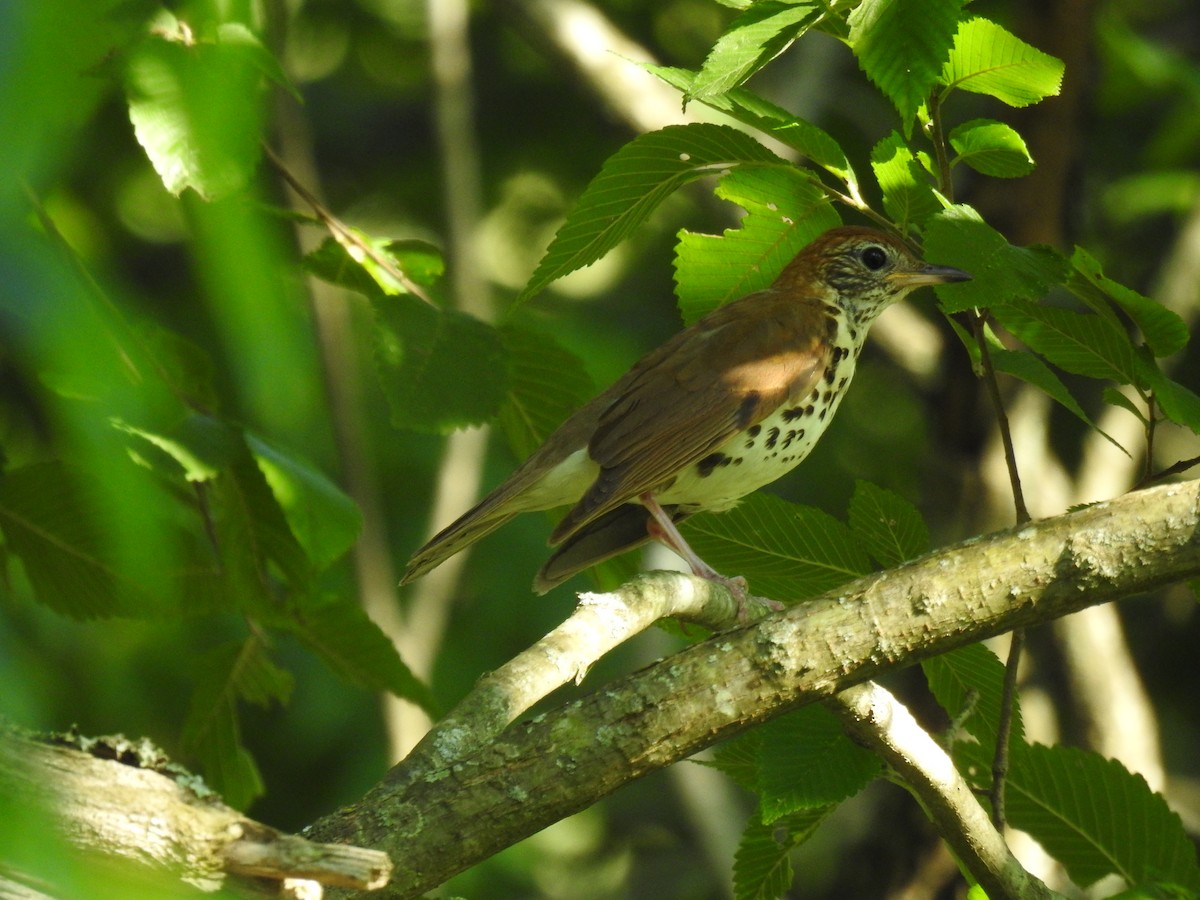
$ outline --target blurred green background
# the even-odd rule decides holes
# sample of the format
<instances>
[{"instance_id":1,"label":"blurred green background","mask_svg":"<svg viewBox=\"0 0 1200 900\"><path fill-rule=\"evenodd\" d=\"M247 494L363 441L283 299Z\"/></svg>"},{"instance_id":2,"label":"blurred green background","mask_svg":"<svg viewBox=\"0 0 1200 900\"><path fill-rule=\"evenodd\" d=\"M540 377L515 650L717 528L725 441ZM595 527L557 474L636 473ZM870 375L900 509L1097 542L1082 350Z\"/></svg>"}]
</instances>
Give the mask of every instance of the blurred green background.
<instances>
[{"instance_id":1,"label":"blurred green background","mask_svg":"<svg viewBox=\"0 0 1200 900\"><path fill-rule=\"evenodd\" d=\"M147 332L180 334L202 351L214 409L329 477L363 504L367 540L320 574L320 590L399 617L403 653L444 705L564 618L584 578L537 599L528 586L545 553L546 519L529 515L482 542L450 585L396 589L398 567L433 529L429 506L440 477L452 488L497 484L516 462L501 438L457 448L460 469L440 476L445 438L395 429L373 365L370 311L362 297L308 282L296 261L322 234L296 222L277 173L263 164L246 190L213 202L169 193L136 138L127 101L130 49L159 9L153 2L13 1L0 4L0 440L6 471L61 457L104 475L96 502L115 532L104 538L133 565L160 552L159 516L174 514L113 442L110 420L147 414L157 399L130 390L109 334L113 317ZM469 3L465 31L442 0L217 0L168 4L180 20L247 23L279 61L297 95L273 85L260 110L269 144L338 217L376 237L428 240L447 255L447 292L480 316L495 316L523 285L565 211L608 156L641 130L684 120L679 100L621 58L642 53L664 64L696 68L735 11L708 0L608 0L594 4L500 0ZM1063 96L1015 114L981 98L961 100L955 117L1003 116L1023 133L1040 168L1021 182L965 180L957 189L1014 243L1081 244L1102 261L1105 273L1171 306L1195 326L1200 277L1200 7L1190 0L980 2L971 6L1068 64ZM842 516L856 478L877 482L919 505L938 544L1010 524L988 403L931 295L917 298L869 347L840 417L802 468L769 490ZM148 736L187 764L181 729L206 654L247 629L239 615L79 618L34 603L20 564L7 553L0 592L0 715L25 727ZM460 878L454 889L470 897L726 897L731 845L750 810L731 787L693 784L697 766L644 781ZM275 635L272 659L295 676L289 704L240 705L244 742L260 766L266 792L249 808L252 816L291 831L365 792L417 729L405 711L339 678L298 640ZM718 233L737 217L704 183L675 195L632 242L536 298L521 316L580 355L599 387L680 326L672 295L672 248L679 228ZM1194 649L1200 636L1193 598L1179 590L1121 607L1132 657L1157 714L1169 797L1190 821L1200 775ZM930 840L918 810L897 790L879 784L803 853L794 897L875 896L907 881ZM753 88L830 131L865 172L870 147L894 126L894 113L832 37L808 35L753 81ZM1098 459L1076 421L1008 385L1027 490L1041 516L1129 489L1139 469ZM1035 634L1029 696L1057 698L1053 726L1065 741L1094 742L1086 717L1066 701L1070 672L1057 632ZM597 665L582 690L668 651L676 639L656 632ZM1197 454L1195 437L1165 428L1156 438L1154 468ZM1172 362L1173 377L1200 391L1194 349ZM843 863L869 852L885 877Z\"/></svg>"}]
</instances>

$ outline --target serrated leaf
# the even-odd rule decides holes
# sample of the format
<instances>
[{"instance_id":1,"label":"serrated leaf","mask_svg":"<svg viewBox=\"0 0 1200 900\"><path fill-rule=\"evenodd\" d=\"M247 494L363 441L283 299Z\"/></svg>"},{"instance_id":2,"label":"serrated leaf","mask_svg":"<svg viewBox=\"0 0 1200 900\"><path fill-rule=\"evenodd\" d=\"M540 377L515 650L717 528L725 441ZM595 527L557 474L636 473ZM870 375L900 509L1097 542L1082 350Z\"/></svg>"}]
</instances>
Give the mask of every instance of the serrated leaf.
<instances>
[{"instance_id":1,"label":"serrated leaf","mask_svg":"<svg viewBox=\"0 0 1200 900\"><path fill-rule=\"evenodd\" d=\"M792 504L770 495L758 493L745 498L734 510L723 513L698 515L685 521L681 527L690 545L701 557L721 571L746 577L753 593L789 602L804 599L834 588L871 571L870 560L852 536L847 526L817 508Z\"/></svg>"},{"instance_id":2,"label":"serrated leaf","mask_svg":"<svg viewBox=\"0 0 1200 900\"><path fill-rule=\"evenodd\" d=\"M1105 403L1127 410L1132 414L1145 426L1147 422L1146 414L1143 409L1125 394L1113 387L1107 387L1101 392Z\"/></svg>"},{"instance_id":3,"label":"serrated leaf","mask_svg":"<svg viewBox=\"0 0 1200 900\"><path fill-rule=\"evenodd\" d=\"M896 108L907 134L919 108L940 76L953 44L962 0L864 0L849 16L849 43L864 73L888 98Z\"/></svg>"},{"instance_id":4,"label":"serrated leaf","mask_svg":"<svg viewBox=\"0 0 1200 900\"><path fill-rule=\"evenodd\" d=\"M241 435L229 465L218 479L212 482L208 492L217 529L217 542L223 569L233 582L235 596L245 604L241 610L267 616L275 609L270 582L271 575L277 572L292 590L304 590L314 576L314 569L302 546L291 529L284 511L252 453L245 437Z\"/></svg>"},{"instance_id":5,"label":"serrated leaf","mask_svg":"<svg viewBox=\"0 0 1200 900\"><path fill-rule=\"evenodd\" d=\"M759 752L762 742L761 729L751 729L718 747L711 762L704 763L724 773L748 791L758 791Z\"/></svg>"},{"instance_id":6,"label":"serrated leaf","mask_svg":"<svg viewBox=\"0 0 1200 900\"><path fill-rule=\"evenodd\" d=\"M989 351L994 369L1016 377L1038 388L1068 410L1091 428L1095 429L1123 452L1128 453L1116 440L1099 428L1078 403L1055 373L1038 357L1031 353L1007 349L1000 347L991 347Z\"/></svg>"},{"instance_id":7,"label":"serrated leaf","mask_svg":"<svg viewBox=\"0 0 1200 900\"><path fill-rule=\"evenodd\" d=\"M948 140L958 156L951 160L951 165L962 162L984 175L1009 178L1026 175L1034 169L1034 162L1022 137L1012 128L1006 124L988 119L975 119L957 126L949 133Z\"/></svg>"},{"instance_id":8,"label":"serrated leaf","mask_svg":"<svg viewBox=\"0 0 1200 900\"><path fill-rule=\"evenodd\" d=\"M731 171L719 181L714 193L746 210L738 228L726 229L722 237L682 231L675 256L676 291L683 320L688 325L721 304L768 287L792 258L818 235L841 222L825 194L813 185L805 175L792 167L766 167Z\"/></svg>"},{"instance_id":9,"label":"serrated leaf","mask_svg":"<svg viewBox=\"0 0 1200 900\"><path fill-rule=\"evenodd\" d=\"M1194 893L1200 890L1200 874L1195 847L1178 817L1138 774L1130 773L1117 761L1105 759L1094 753L1070 747L1032 745L1015 748L1006 794L1006 811L1011 825L1030 834L1065 867L1072 880L1086 888L1108 874L1116 874L1132 885L1157 881L1182 885Z\"/></svg>"},{"instance_id":10,"label":"serrated leaf","mask_svg":"<svg viewBox=\"0 0 1200 900\"><path fill-rule=\"evenodd\" d=\"M903 231L907 231L910 223L921 220L942 208L927 175L899 133L894 132L876 144L871 153L871 165L883 194L883 203L888 215Z\"/></svg>"},{"instance_id":11,"label":"serrated leaf","mask_svg":"<svg viewBox=\"0 0 1200 900\"><path fill-rule=\"evenodd\" d=\"M127 56L125 88L133 130L167 190L176 195L189 187L207 199L216 199L238 190L248 182L259 159L263 124L262 58L266 51L248 31L217 31L217 41L190 40L179 30L163 29L147 35Z\"/></svg>"},{"instance_id":12,"label":"serrated leaf","mask_svg":"<svg viewBox=\"0 0 1200 900\"><path fill-rule=\"evenodd\" d=\"M514 308L559 277L594 262L634 231L663 200L683 185L705 175L715 174L739 163L784 163L781 159L752 138L728 126L698 123L672 126L635 138L606 161L599 174L590 182L563 225L559 229L525 289L514 301Z\"/></svg>"},{"instance_id":13,"label":"serrated leaf","mask_svg":"<svg viewBox=\"0 0 1200 900\"><path fill-rule=\"evenodd\" d=\"M510 446L519 460L526 458L571 414L594 395L594 384L577 356L557 343L552 336L509 323L500 327L500 335L509 363L509 387L498 416Z\"/></svg>"},{"instance_id":14,"label":"serrated leaf","mask_svg":"<svg viewBox=\"0 0 1200 900\"><path fill-rule=\"evenodd\" d=\"M950 53L939 80L948 91L957 88L991 96L1013 107L1023 107L1040 101L1059 92L1064 70L1064 62L1025 43L994 22L978 17L959 22Z\"/></svg>"},{"instance_id":15,"label":"serrated leaf","mask_svg":"<svg viewBox=\"0 0 1200 900\"><path fill-rule=\"evenodd\" d=\"M239 699L247 699L259 704L285 700L291 689L291 677L270 662L259 638L251 637L243 641L224 644L209 653L197 673L196 684L182 731L182 741L185 752L197 759L207 782L220 793L232 807L243 808L263 793L264 787L256 764L242 742L236 707Z\"/></svg>"},{"instance_id":16,"label":"serrated leaf","mask_svg":"<svg viewBox=\"0 0 1200 900\"><path fill-rule=\"evenodd\" d=\"M375 358L395 427L440 434L457 428L486 422L497 415L508 391L507 361L499 333L493 326L457 310L437 308L410 295L390 297L377 296L371 300L375 316Z\"/></svg>"},{"instance_id":17,"label":"serrated leaf","mask_svg":"<svg viewBox=\"0 0 1200 900\"><path fill-rule=\"evenodd\" d=\"M723 94L740 85L786 48L810 26L823 12L815 3L780 0L759 0L733 19L715 43L685 96L687 100L704 99Z\"/></svg>"},{"instance_id":18,"label":"serrated leaf","mask_svg":"<svg viewBox=\"0 0 1200 900\"><path fill-rule=\"evenodd\" d=\"M926 259L937 263L958 266L971 274L974 280L955 285L952 289L935 288L942 308L947 313L959 312L975 307L988 307L1001 303L1011 303L1014 298L1036 299L1044 296L1052 286L1065 282L1068 265L1067 260L1050 248L1040 247L1023 248L1012 245L999 233L986 224L973 208L963 205L957 205L938 212L926 221L923 236Z\"/></svg>"},{"instance_id":19,"label":"serrated leaf","mask_svg":"<svg viewBox=\"0 0 1200 900\"><path fill-rule=\"evenodd\" d=\"M119 572L106 552L104 534L81 475L58 462L44 462L7 471L0 480L0 523L8 549L19 557L39 601L60 614L86 619L127 613L128 594L141 592Z\"/></svg>"},{"instance_id":20,"label":"serrated leaf","mask_svg":"<svg viewBox=\"0 0 1200 900\"><path fill-rule=\"evenodd\" d=\"M1180 351L1187 345L1189 338L1188 327L1180 316L1161 304L1105 276L1098 261L1081 247L1077 246L1071 258L1072 276L1066 284L1071 291L1092 305L1109 301L1120 307L1134 322L1142 333L1147 345L1156 357L1168 356Z\"/></svg>"},{"instance_id":21,"label":"serrated leaf","mask_svg":"<svg viewBox=\"0 0 1200 900\"><path fill-rule=\"evenodd\" d=\"M217 477L221 471L230 465L236 453L239 437L236 431L226 423L213 417L198 413L191 413L176 423L155 429L138 427L118 419L113 421L114 428L139 439L153 446L168 458L175 471L181 472L186 480L192 482L205 482ZM143 448L134 451L141 457L145 452ZM161 472L165 467L158 467Z\"/></svg>"},{"instance_id":22,"label":"serrated leaf","mask_svg":"<svg viewBox=\"0 0 1200 900\"><path fill-rule=\"evenodd\" d=\"M1134 349L1127 334L1103 317L1060 308L1028 303L1019 305L994 304L992 311L997 320L1024 343L1057 367L1071 373L1127 384L1137 381Z\"/></svg>"},{"instance_id":23,"label":"serrated leaf","mask_svg":"<svg viewBox=\"0 0 1200 900\"><path fill-rule=\"evenodd\" d=\"M884 764L874 753L854 743L845 733L839 720L821 705L811 705L779 718L762 727L763 737L759 752L759 787L763 823L771 823L782 817L804 809L826 809L854 795L882 773Z\"/></svg>"},{"instance_id":24,"label":"serrated leaf","mask_svg":"<svg viewBox=\"0 0 1200 900\"><path fill-rule=\"evenodd\" d=\"M248 433L246 437L250 449L285 517L292 533L318 571L323 570L344 554L353 544L361 531L362 515L354 501L321 472L308 463L275 447L261 437Z\"/></svg>"},{"instance_id":25,"label":"serrated leaf","mask_svg":"<svg viewBox=\"0 0 1200 900\"><path fill-rule=\"evenodd\" d=\"M798 118L782 108L744 88L739 88L717 96L697 97L698 101L739 121L766 133L792 148L846 184L853 195L858 194L857 178L844 152L834 138L817 126ZM645 65L645 69L685 94L690 92L696 75L688 69Z\"/></svg>"},{"instance_id":26,"label":"serrated leaf","mask_svg":"<svg viewBox=\"0 0 1200 900\"><path fill-rule=\"evenodd\" d=\"M964 774L971 775L970 764L985 763L983 771L975 773L972 780L978 788L990 785L990 762L996 743L1006 667L997 656L983 644L972 644L921 662L931 692L959 729L972 736L975 742L962 740L960 735L950 733L951 750ZM1023 727L1019 708L1014 711L1010 740L1015 744L1023 740Z\"/></svg>"},{"instance_id":27,"label":"serrated leaf","mask_svg":"<svg viewBox=\"0 0 1200 900\"><path fill-rule=\"evenodd\" d=\"M338 675L351 683L369 690L387 690L420 706L433 717L439 712L429 690L412 672L398 654L394 644L357 604L343 599L327 598L297 609L291 622L284 624Z\"/></svg>"},{"instance_id":28,"label":"serrated leaf","mask_svg":"<svg viewBox=\"0 0 1200 900\"><path fill-rule=\"evenodd\" d=\"M358 229L348 228L340 240L326 238L319 246L304 257L303 263L306 270L325 281L350 289L369 297L384 295L392 296L409 292L411 287L395 275L396 271L413 284L428 288L438 284L444 273L444 260L440 251L428 242L407 239L397 240L375 237Z\"/></svg>"},{"instance_id":29,"label":"serrated leaf","mask_svg":"<svg viewBox=\"0 0 1200 900\"><path fill-rule=\"evenodd\" d=\"M927 552L929 548L929 534L927 526L917 509L899 494L860 479L857 483L848 508L848 523L855 536L863 545L869 554L885 568L891 568Z\"/></svg>"},{"instance_id":30,"label":"serrated leaf","mask_svg":"<svg viewBox=\"0 0 1200 900\"><path fill-rule=\"evenodd\" d=\"M1136 360L1140 383L1153 392L1155 401L1163 412L1170 420L1190 429L1194 432L1200 434L1200 397L1190 389L1166 376L1151 360L1139 355Z\"/></svg>"},{"instance_id":31,"label":"serrated leaf","mask_svg":"<svg viewBox=\"0 0 1200 900\"><path fill-rule=\"evenodd\" d=\"M734 870L734 888L736 900L774 900L785 895L793 880L794 875L790 859L791 851L810 837L828 814L832 812L831 808L803 810L765 825L757 815L751 817L743 834L735 855Z\"/></svg>"}]
</instances>

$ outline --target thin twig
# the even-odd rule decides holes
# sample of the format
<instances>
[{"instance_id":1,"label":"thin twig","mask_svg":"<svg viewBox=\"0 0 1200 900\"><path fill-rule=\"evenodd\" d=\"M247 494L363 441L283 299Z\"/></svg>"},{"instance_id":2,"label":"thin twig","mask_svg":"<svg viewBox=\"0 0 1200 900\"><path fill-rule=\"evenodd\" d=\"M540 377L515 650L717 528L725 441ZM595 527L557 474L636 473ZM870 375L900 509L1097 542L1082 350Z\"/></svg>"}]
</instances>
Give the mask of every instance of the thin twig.
<instances>
[{"instance_id":1,"label":"thin twig","mask_svg":"<svg viewBox=\"0 0 1200 900\"><path fill-rule=\"evenodd\" d=\"M310 208L315 216L329 232L332 237L355 259L367 257L408 292L433 306L433 301L420 285L410 278L388 257L362 238L359 233L336 217L309 189L294 176L283 161L272 148L264 144L264 152L267 159L280 176Z\"/></svg>"}]
</instances>

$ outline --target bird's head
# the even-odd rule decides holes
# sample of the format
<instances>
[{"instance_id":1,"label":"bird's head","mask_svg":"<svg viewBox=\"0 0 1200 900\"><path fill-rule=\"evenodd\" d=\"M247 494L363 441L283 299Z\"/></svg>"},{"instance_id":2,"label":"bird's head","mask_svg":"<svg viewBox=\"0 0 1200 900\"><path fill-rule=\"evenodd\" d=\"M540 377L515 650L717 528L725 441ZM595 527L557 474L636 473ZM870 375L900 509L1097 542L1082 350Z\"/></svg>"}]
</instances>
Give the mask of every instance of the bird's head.
<instances>
[{"instance_id":1,"label":"bird's head","mask_svg":"<svg viewBox=\"0 0 1200 900\"><path fill-rule=\"evenodd\" d=\"M972 275L954 267L930 265L915 256L903 242L881 231L860 226L847 226L828 230L804 248L777 279L776 288L801 290L837 303L860 324L869 323L885 308L918 287L971 280Z\"/></svg>"}]
</instances>

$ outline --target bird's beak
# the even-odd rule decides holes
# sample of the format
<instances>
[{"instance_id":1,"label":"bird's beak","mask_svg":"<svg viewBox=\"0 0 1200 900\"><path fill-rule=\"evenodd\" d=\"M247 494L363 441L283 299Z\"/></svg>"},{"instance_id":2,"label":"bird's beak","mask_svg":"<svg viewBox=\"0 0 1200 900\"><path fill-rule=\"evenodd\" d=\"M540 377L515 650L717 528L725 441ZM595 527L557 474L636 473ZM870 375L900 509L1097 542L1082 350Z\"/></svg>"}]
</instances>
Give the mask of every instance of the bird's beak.
<instances>
[{"instance_id":1,"label":"bird's beak","mask_svg":"<svg viewBox=\"0 0 1200 900\"><path fill-rule=\"evenodd\" d=\"M918 269L895 271L885 276L887 280L902 287L909 288L931 285L960 282L972 280L972 276L964 271L954 267L946 266L926 265Z\"/></svg>"}]
</instances>

